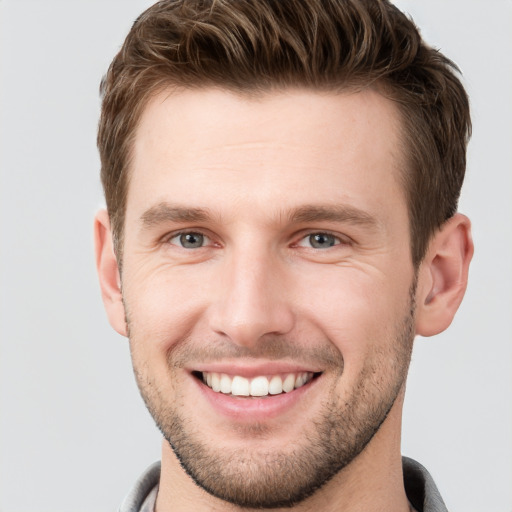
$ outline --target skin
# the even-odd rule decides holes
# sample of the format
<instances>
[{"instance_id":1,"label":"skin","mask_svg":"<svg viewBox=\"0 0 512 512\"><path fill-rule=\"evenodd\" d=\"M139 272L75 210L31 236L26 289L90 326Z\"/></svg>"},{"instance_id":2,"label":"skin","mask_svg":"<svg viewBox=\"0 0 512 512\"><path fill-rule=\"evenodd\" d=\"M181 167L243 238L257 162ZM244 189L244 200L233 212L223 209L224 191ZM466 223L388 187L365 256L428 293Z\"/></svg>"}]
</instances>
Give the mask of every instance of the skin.
<instances>
[{"instance_id":1,"label":"skin","mask_svg":"<svg viewBox=\"0 0 512 512\"><path fill-rule=\"evenodd\" d=\"M410 510L403 487L400 453L401 410L413 336L438 334L449 325L465 291L472 248L469 220L458 213L435 234L418 270L412 266L406 198L398 180L404 156L398 153L400 118L393 104L373 90L344 95L291 89L249 98L218 90L163 91L148 104L137 128L127 200L122 280L113 250L107 212L98 212L95 225L98 270L106 309L113 328L129 338L134 370L145 401L164 434L177 450L164 440L158 510L234 510L242 509L227 502L227 488L247 482L269 495L259 478L266 471L278 485L270 492L295 485L278 472L284 461L297 460L297 466L286 466L285 474L309 475L313 463L333 453L346 459L310 496L293 503L295 510ZM227 399L219 406L192 372L219 370L238 375L272 374L297 369L314 372L317 377L303 389L290 393L289 402L268 412L268 399ZM193 249L180 246L183 231L204 235L204 245ZM327 233L333 246L311 247L311 234ZM180 465L176 453L185 459L188 450L190 474L211 492L197 486ZM322 441L325 446L308 460L306 453ZM325 432L341 432L325 443ZM225 402L236 411L226 414Z\"/></svg>"}]
</instances>

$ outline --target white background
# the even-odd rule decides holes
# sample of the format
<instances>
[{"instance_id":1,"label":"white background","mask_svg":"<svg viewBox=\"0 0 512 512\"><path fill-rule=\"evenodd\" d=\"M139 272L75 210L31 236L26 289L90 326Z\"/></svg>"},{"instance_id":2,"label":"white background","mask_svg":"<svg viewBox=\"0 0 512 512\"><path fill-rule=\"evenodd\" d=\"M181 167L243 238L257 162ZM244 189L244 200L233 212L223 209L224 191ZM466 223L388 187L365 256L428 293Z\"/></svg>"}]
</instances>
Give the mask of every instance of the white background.
<instances>
[{"instance_id":1,"label":"white background","mask_svg":"<svg viewBox=\"0 0 512 512\"><path fill-rule=\"evenodd\" d=\"M142 403L132 377L127 341L110 330L103 311L93 263L92 222L94 212L102 203L95 135L99 110L98 83L136 16L151 2L142 0L0 0L1 103L0 172L0 512L25 512L114 511L139 473L160 455L159 435ZM403 452L421 461L431 471L451 511L468 512L512 512L512 139L512 2L508 0L403 0L396 2L413 16L426 39L460 65L472 101L474 133L469 152L468 174L460 210L472 217L476 250L466 299L449 332L432 339L417 339L404 416Z\"/></svg>"}]
</instances>

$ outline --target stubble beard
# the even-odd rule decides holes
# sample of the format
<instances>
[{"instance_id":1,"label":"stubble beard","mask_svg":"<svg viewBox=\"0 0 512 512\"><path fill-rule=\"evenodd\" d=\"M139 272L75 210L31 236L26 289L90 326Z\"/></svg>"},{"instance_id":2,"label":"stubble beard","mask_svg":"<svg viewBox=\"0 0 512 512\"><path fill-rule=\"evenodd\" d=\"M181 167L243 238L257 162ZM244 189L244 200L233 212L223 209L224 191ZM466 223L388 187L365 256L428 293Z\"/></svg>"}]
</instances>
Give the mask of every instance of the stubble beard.
<instances>
[{"instance_id":1,"label":"stubble beard","mask_svg":"<svg viewBox=\"0 0 512 512\"><path fill-rule=\"evenodd\" d=\"M145 371L134 363L134 370L141 394L158 427L169 444L184 470L197 485L215 497L243 508L265 509L294 506L312 495L355 459L372 439L388 415L405 383L411 356L414 335L415 281L410 290L410 307L400 325L395 327L395 341L387 351L377 352L365 366L348 400L339 399L333 384L321 407L321 411L304 431L302 438L290 449L279 452L264 448L266 437L272 435L264 425L253 425L252 434L261 438L262 449L256 450L216 448L215 443L208 443L195 422L182 413L186 410L183 397L174 396L170 400L168 394L163 392ZM343 370L343 357L336 351L335 359L329 356L341 377ZM181 365L170 357L169 364L171 369ZM130 336L131 347L135 338ZM250 435L249 428L244 434Z\"/></svg>"}]
</instances>

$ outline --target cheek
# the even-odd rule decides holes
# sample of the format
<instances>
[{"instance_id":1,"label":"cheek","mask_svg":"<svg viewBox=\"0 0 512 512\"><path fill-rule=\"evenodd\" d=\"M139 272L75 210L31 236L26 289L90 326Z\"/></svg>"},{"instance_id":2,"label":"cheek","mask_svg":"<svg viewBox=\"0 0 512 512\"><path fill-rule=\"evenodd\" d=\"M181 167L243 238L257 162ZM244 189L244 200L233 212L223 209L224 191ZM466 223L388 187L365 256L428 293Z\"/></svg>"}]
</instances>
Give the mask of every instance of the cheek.
<instances>
[{"instance_id":1,"label":"cheek","mask_svg":"<svg viewBox=\"0 0 512 512\"><path fill-rule=\"evenodd\" d=\"M410 281L402 276L401 280L391 279L388 274L377 272L366 272L353 268L330 269L322 279L303 279L295 295L305 298L302 302L300 315L318 326L326 337L336 346L343 356L347 373L357 373L369 358L376 358L375 354L391 352L404 319L409 311ZM318 282L327 283L319 288Z\"/></svg>"},{"instance_id":2,"label":"cheek","mask_svg":"<svg viewBox=\"0 0 512 512\"><path fill-rule=\"evenodd\" d=\"M166 351L181 339L187 336L193 328L199 322L206 305L204 284L205 279L197 269L171 268L164 265L158 268L152 268L148 265L140 267L129 273L127 267L126 278L123 283L123 296L131 335L136 341L143 340L149 350L159 352Z\"/></svg>"}]
</instances>

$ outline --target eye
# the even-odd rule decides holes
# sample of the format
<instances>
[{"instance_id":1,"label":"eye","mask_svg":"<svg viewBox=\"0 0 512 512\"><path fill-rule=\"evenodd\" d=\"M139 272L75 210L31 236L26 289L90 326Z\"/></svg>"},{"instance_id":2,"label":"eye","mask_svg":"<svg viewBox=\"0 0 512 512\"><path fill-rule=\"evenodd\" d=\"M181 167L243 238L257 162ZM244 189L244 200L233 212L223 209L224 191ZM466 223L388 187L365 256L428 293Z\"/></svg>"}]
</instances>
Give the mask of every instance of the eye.
<instances>
[{"instance_id":1,"label":"eye","mask_svg":"<svg viewBox=\"0 0 512 512\"><path fill-rule=\"evenodd\" d=\"M333 235L329 233L318 232L316 233L312 233L308 235L301 240L298 245L304 247L309 247L317 249L325 249L340 244L341 242L340 238Z\"/></svg>"},{"instance_id":2,"label":"eye","mask_svg":"<svg viewBox=\"0 0 512 512\"><path fill-rule=\"evenodd\" d=\"M169 239L169 243L182 247L186 249L195 249L203 247L210 243L210 239L205 235L201 233L195 232L186 232L184 233L179 233Z\"/></svg>"}]
</instances>

